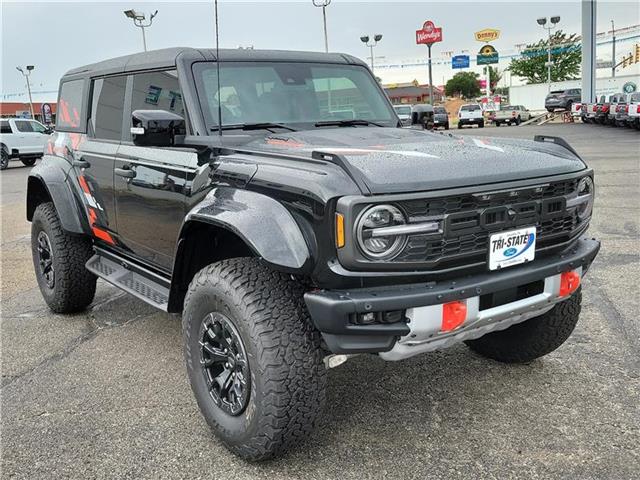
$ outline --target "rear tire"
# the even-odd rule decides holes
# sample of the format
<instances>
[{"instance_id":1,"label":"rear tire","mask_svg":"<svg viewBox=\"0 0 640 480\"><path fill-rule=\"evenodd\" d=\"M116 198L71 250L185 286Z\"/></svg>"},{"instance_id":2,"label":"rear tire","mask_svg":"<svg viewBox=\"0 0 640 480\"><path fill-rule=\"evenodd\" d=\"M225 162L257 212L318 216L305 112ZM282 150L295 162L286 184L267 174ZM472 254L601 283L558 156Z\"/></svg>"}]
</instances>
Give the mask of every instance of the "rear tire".
<instances>
[{"instance_id":1,"label":"rear tire","mask_svg":"<svg viewBox=\"0 0 640 480\"><path fill-rule=\"evenodd\" d=\"M312 324L304 303L302 286L287 275L271 270L256 258L236 258L212 264L197 273L190 285L186 298L182 324L185 341L184 353L191 386L202 414L214 433L230 451L247 460L263 460L285 452L301 443L313 431L325 399L326 374L321 346L321 336ZM245 353L246 362L220 359L203 346L220 343L225 331L235 331L228 338L235 341L236 348L229 344L228 351ZM216 322L230 324L229 330L216 330ZM234 390L235 382L244 380L238 391ZM222 347L215 347L218 353Z\"/></svg>"},{"instance_id":2,"label":"rear tire","mask_svg":"<svg viewBox=\"0 0 640 480\"><path fill-rule=\"evenodd\" d=\"M33 166L36 162L37 159L35 158L29 158L25 159L21 159L21 162L26 166Z\"/></svg>"},{"instance_id":3,"label":"rear tire","mask_svg":"<svg viewBox=\"0 0 640 480\"><path fill-rule=\"evenodd\" d=\"M457 127L458 129L462 129L463 128L463 124L459 123L458 123Z\"/></svg>"},{"instance_id":4,"label":"rear tire","mask_svg":"<svg viewBox=\"0 0 640 480\"><path fill-rule=\"evenodd\" d=\"M479 128L484 128L484 121L481 121L478 125Z\"/></svg>"},{"instance_id":5,"label":"rear tire","mask_svg":"<svg viewBox=\"0 0 640 480\"><path fill-rule=\"evenodd\" d=\"M92 241L86 237L70 235L63 230L53 203L39 204L33 215L31 233L32 253L37 282L44 298L50 309L56 313L73 313L84 310L94 299L96 288L96 277L85 268L85 264L93 254Z\"/></svg>"},{"instance_id":6,"label":"rear tire","mask_svg":"<svg viewBox=\"0 0 640 480\"><path fill-rule=\"evenodd\" d=\"M445 125L445 130L449 130L450 127L448 121Z\"/></svg>"},{"instance_id":7,"label":"rear tire","mask_svg":"<svg viewBox=\"0 0 640 480\"><path fill-rule=\"evenodd\" d=\"M542 315L512 326L504 330L490 333L478 339L465 342L471 349L483 356L505 363L526 363L545 355L557 349L569 338L577 323L581 309L581 289L579 289L569 298L556 305L549 311Z\"/></svg>"},{"instance_id":8,"label":"rear tire","mask_svg":"<svg viewBox=\"0 0 640 480\"><path fill-rule=\"evenodd\" d=\"M0 170L4 170L8 168L9 162L9 155L7 150L5 146L3 144L0 148L1 152L0 153L1 154L0 161Z\"/></svg>"}]
</instances>

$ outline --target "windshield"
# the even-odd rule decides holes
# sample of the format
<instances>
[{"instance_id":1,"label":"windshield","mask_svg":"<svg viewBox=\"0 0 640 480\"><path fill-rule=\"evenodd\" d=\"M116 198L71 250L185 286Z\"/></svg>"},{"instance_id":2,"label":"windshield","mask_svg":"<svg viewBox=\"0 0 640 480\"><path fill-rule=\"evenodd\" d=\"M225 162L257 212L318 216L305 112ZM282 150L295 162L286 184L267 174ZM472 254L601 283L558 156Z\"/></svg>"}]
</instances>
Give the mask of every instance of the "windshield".
<instances>
[{"instance_id":1,"label":"windshield","mask_svg":"<svg viewBox=\"0 0 640 480\"><path fill-rule=\"evenodd\" d=\"M394 106L394 110L395 109L397 114L400 115L411 115L412 111L411 107L409 106Z\"/></svg>"},{"instance_id":2,"label":"windshield","mask_svg":"<svg viewBox=\"0 0 640 480\"><path fill-rule=\"evenodd\" d=\"M397 117L368 70L361 66L305 63L247 62L224 62L220 64L220 86L219 90L216 65L212 62L199 62L193 66L200 101L208 128L214 130L218 128L218 100L220 100L222 121L222 126L274 123L300 128L311 127L318 122L350 120L362 120L393 127L397 126Z\"/></svg>"},{"instance_id":3,"label":"windshield","mask_svg":"<svg viewBox=\"0 0 640 480\"><path fill-rule=\"evenodd\" d=\"M461 111L476 111L481 110L481 107L478 105L464 105L461 107Z\"/></svg>"}]
</instances>

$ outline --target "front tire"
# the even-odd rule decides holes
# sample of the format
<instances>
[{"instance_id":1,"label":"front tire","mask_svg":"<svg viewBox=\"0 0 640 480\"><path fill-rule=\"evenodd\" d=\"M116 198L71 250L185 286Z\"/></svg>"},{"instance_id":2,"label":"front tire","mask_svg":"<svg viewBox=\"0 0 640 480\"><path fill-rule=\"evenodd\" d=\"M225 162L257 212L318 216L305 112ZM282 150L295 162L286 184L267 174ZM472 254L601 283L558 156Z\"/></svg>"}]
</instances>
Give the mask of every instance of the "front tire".
<instances>
[{"instance_id":1,"label":"front tire","mask_svg":"<svg viewBox=\"0 0 640 480\"><path fill-rule=\"evenodd\" d=\"M526 363L545 355L557 349L569 338L577 323L581 309L581 289L579 289L569 298L556 305L549 311L542 315L514 325L504 330L490 333L478 339L465 342L471 349L483 356L505 363Z\"/></svg>"},{"instance_id":2,"label":"front tire","mask_svg":"<svg viewBox=\"0 0 640 480\"><path fill-rule=\"evenodd\" d=\"M41 292L50 309L56 313L73 313L84 310L94 299L96 288L96 277L85 268L85 264L93 254L92 242L86 237L68 235L62 228L53 203L39 204L33 215L31 233L32 253L37 282Z\"/></svg>"},{"instance_id":3,"label":"front tire","mask_svg":"<svg viewBox=\"0 0 640 480\"><path fill-rule=\"evenodd\" d=\"M187 293L182 323L185 341L184 353L191 386L202 414L214 433L229 450L247 460L260 460L276 456L301 443L313 430L325 399L326 371L324 367L320 333L313 327L304 303L302 286L287 275L271 270L257 259L237 258L214 263L196 274ZM223 325L228 325L228 352L224 353ZM241 353L240 360L229 358L229 352ZM237 381L241 386L234 390Z\"/></svg>"},{"instance_id":4,"label":"front tire","mask_svg":"<svg viewBox=\"0 0 640 480\"><path fill-rule=\"evenodd\" d=\"M21 162L26 166L33 166L36 162L37 159L35 158L29 158L25 159L21 159Z\"/></svg>"}]
</instances>

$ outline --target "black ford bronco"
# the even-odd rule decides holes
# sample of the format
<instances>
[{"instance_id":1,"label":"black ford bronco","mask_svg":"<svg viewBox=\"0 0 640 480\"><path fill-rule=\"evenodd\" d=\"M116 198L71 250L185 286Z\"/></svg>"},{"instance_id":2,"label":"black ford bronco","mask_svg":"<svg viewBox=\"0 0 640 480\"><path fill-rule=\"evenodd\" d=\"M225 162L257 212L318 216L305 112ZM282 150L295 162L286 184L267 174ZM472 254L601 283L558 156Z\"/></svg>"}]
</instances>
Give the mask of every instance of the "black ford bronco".
<instances>
[{"instance_id":1,"label":"black ford bronco","mask_svg":"<svg viewBox=\"0 0 640 480\"><path fill-rule=\"evenodd\" d=\"M503 362L527 362L553 351L568 339L578 319L581 303L580 282L599 250L599 241L583 237L590 221L594 199L593 173L562 138L538 137L532 141L476 139L401 127L398 116L365 63L348 55L292 52L177 48L122 57L71 70L61 79L56 130L28 181L27 217L32 223L32 250L38 284L50 309L60 313L81 311L93 302L98 277L160 309L182 314L186 364L193 392L208 424L229 449L246 459L263 459L283 452L310 434L325 400L326 371L354 354L374 354L392 362L462 342L481 355Z\"/></svg>"}]
</instances>

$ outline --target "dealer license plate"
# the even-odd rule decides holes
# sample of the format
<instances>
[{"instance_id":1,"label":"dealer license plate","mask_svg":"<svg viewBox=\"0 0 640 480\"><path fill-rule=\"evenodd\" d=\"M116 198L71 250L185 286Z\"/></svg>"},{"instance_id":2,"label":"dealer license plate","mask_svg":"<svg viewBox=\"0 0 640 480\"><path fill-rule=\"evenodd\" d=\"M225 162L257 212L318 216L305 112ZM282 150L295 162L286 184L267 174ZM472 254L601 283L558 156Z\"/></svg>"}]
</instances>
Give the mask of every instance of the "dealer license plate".
<instances>
[{"instance_id":1,"label":"dealer license plate","mask_svg":"<svg viewBox=\"0 0 640 480\"><path fill-rule=\"evenodd\" d=\"M536 227L529 227L506 232L502 232L491 235L489 239L489 270L495 270L528 262L533 260L535 256L536 232Z\"/></svg>"}]
</instances>

